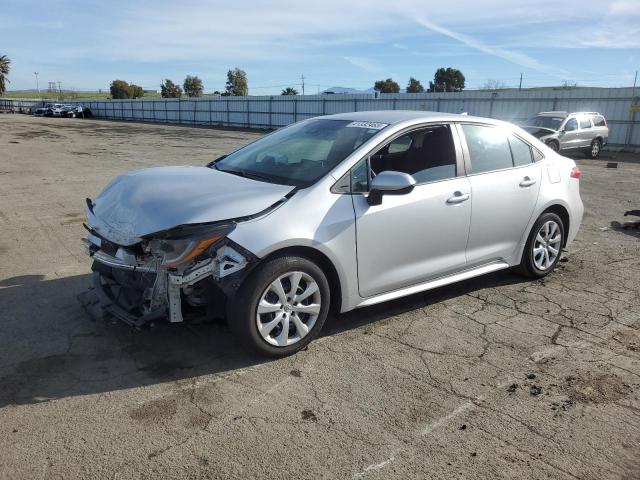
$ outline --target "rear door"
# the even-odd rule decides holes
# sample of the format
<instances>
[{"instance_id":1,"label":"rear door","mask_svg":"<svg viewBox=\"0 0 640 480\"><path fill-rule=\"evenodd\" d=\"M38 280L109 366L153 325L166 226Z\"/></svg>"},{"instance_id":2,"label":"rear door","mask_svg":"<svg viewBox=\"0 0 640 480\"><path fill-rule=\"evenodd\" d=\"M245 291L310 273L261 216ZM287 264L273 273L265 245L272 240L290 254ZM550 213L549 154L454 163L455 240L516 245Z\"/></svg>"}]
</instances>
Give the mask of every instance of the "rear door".
<instances>
[{"instance_id":1,"label":"rear door","mask_svg":"<svg viewBox=\"0 0 640 480\"><path fill-rule=\"evenodd\" d=\"M580 141L578 146L581 148L586 148L590 146L593 139L596 135L592 125L590 117L587 114L578 118L579 127L580 131L579 136Z\"/></svg>"},{"instance_id":2,"label":"rear door","mask_svg":"<svg viewBox=\"0 0 640 480\"><path fill-rule=\"evenodd\" d=\"M535 208L541 181L541 167L539 163L534 163L532 147L522 139L500 127L476 124L461 124L459 128L463 139L465 162L471 187L471 201L472 213L467 250L467 261L470 267L498 261L509 261L517 249Z\"/></svg>"}]
</instances>

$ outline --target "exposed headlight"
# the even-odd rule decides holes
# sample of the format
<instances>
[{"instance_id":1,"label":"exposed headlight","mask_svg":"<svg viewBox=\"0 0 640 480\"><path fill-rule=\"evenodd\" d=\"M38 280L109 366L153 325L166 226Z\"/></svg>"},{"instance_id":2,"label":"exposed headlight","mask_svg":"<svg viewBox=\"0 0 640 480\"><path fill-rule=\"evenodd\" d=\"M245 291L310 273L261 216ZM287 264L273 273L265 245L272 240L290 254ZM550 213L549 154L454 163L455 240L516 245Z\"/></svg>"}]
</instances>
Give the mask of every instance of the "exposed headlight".
<instances>
[{"instance_id":1,"label":"exposed headlight","mask_svg":"<svg viewBox=\"0 0 640 480\"><path fill-rule=\"evenodd\" d=\"M221 236L215 236L204 239L161 240L157 241L157 253L162 256L161 264L166 267L174 268L188 262L199 255L216 242L222 238Z\"/></svg>"},{"instance_id":2,"label":"exposed headlight","mask_svg":"<svg viewBox=\"0 0 640 480\"><path fill-rule=\"evenodd\" d=\"M235 228L235 225L228 224L214 227L208 226L190 226L182 227L162 233L151 239L148 245L150 252L156 256L161 258L161 265L168 268L175 268L187 263L200 255L204 252L211 246L225 237Z\"/></svg>"}]
</instances>

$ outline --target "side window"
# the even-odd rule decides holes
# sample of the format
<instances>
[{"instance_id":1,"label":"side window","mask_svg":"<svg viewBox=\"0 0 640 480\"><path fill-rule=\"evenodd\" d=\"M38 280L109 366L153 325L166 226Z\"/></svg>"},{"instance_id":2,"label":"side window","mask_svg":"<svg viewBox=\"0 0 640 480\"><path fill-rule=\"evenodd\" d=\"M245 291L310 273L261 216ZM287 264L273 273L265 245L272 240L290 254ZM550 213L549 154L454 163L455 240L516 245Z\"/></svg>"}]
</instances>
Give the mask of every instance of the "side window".
<instances>
[{"instance_id":1,"label":"side window","mask_svg":"<svg viewBox=\"0 0 640 480\"><path fill-rule=\"evenodd\" d=\"M471 174L479 173L510 168L513 166L510 147L506 135L500 128L479 125L461 124L469 152L471 164Z\"/></svg>"},{"instance_id":2,"label":"side window","mask_svg":"<svg viewBox=\"0 0 640 480\"><path fill-rule=\"evenodd\" d=\"M604 127L607 125L603 116L598 115L592 117L593 123L595 127Z\"/></svg>"},{"instance_id":3,"label":"side window","mask_svg":"<svg viewBox=\"0 0 640 480\"><path fill-rule=\"evenodd\" d=\"M351 169L351 193L363 193L368 192L369 188L369 171L366 159L363 159Z\"/></svg>"},{"instance_id":4,"label":"side window","mask_svg":"<svg viewBox=\"0 0 640 480\"><path fill-rule=\"evenodd\" d=\"M532 157L531 148L528 144L516 137L510 134L509 138L509 142L513 159L514 166L520 166L532 163Z\"/></svg>"},{"instance_id":5,"label":"side window","mask_svg":"<svg viewBox=\"0 0 640 480\"><path fill-rule=\"evenodd\" d=\"M591 122L589 118L587 117L585 117L580 119L580 128L583 129L587 129L591 128Z\"/></svg>"},{"instance_id":6,"label":"side window","mask_svg":"<svg viewBox=\"0 0 640 480\"><path fill-rule=\"evenodd\" d=\"M434 125L414 131L394 140L370 157L370 163L372 174L376 175L384 171L397 171L407 173L413 176L417 183L424 183L456 177L456 153L452 135L449 125Z\"/></svg>"},{"instance_id":7,"label":"side window","mask_svg":"<svg viewBox=\"0 0 640 480\"><path fill-rule=\"evenodd\" d=\"M565 131L573 131L578 129L578 123L576 119L575 118L571 118L566 122L565 127L564 126Z\"/></svg>"}]
</instances>

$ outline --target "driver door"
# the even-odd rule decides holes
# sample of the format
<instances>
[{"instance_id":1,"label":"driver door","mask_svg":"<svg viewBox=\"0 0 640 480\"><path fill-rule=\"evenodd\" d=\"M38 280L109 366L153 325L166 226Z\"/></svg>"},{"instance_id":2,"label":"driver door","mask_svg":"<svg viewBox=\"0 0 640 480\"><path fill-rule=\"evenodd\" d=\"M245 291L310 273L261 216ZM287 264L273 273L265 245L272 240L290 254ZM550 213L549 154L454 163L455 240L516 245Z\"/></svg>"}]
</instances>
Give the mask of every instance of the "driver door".
<instances>
[{"instance_id":1,"label":"driver door","mask_svg":"<svg viewBox=\"0 0 640 480\"><path fill-rule=\"evenodd\" d=\"M364 298L407 287L462 270L466 265L466 248L471 217L470 182L464 174L458 138L450 125L444 124L419 128L399 136L370 156L369 162L364 161L352 170L361 181L363 169L370 169L371 176L386 170L400 171L412 175L418 183L410 193L396 196L384 195L380 205L369 206L365 192L369 183L360 181L362 193L352 195L356 220L359 293ZM357 188L357 179L351 182Z\"/></svg>"}]
</instances>

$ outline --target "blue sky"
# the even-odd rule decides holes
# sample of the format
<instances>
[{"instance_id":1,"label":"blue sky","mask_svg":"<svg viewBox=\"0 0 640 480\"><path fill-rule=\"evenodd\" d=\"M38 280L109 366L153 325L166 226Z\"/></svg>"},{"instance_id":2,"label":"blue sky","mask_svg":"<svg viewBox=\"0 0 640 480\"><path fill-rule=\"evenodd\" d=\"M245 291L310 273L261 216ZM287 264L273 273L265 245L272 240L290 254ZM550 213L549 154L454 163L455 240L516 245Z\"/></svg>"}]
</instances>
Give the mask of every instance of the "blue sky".
<instances>
[{"instance_id":1,"label":"blue sky","mask_svg":"<svg viewBox=\"0 0 640 480\"><path fill-rule=\"evenodd\" d=\"M525 86L559 85L566 79L584 86L627 86L633 83L634 72L640 68L640 0L593 1L587 0L456 1L400 0L382 2L353 0L307 2L299 0L243 1L141 1L1 0L0 51L12 59L9 89L35 89L35 71L39 71L40 87L51 81L61 81L62 87L83 90L108 89L111 80L122 79L156 90L164 77L181 84L186 74L199 75L207 92L223 88L227 70L237 66L247 71L251 95L279 93L285 86L299 87L301 74L306 78L306 93L315 93L332 85L369 89L377 79L392 77L404 87L412 75L427 85L437 67L450 66L463 70L470 88L480 88L491 78L516 87L522 72Z\"/></svg>"}]
</instances>

